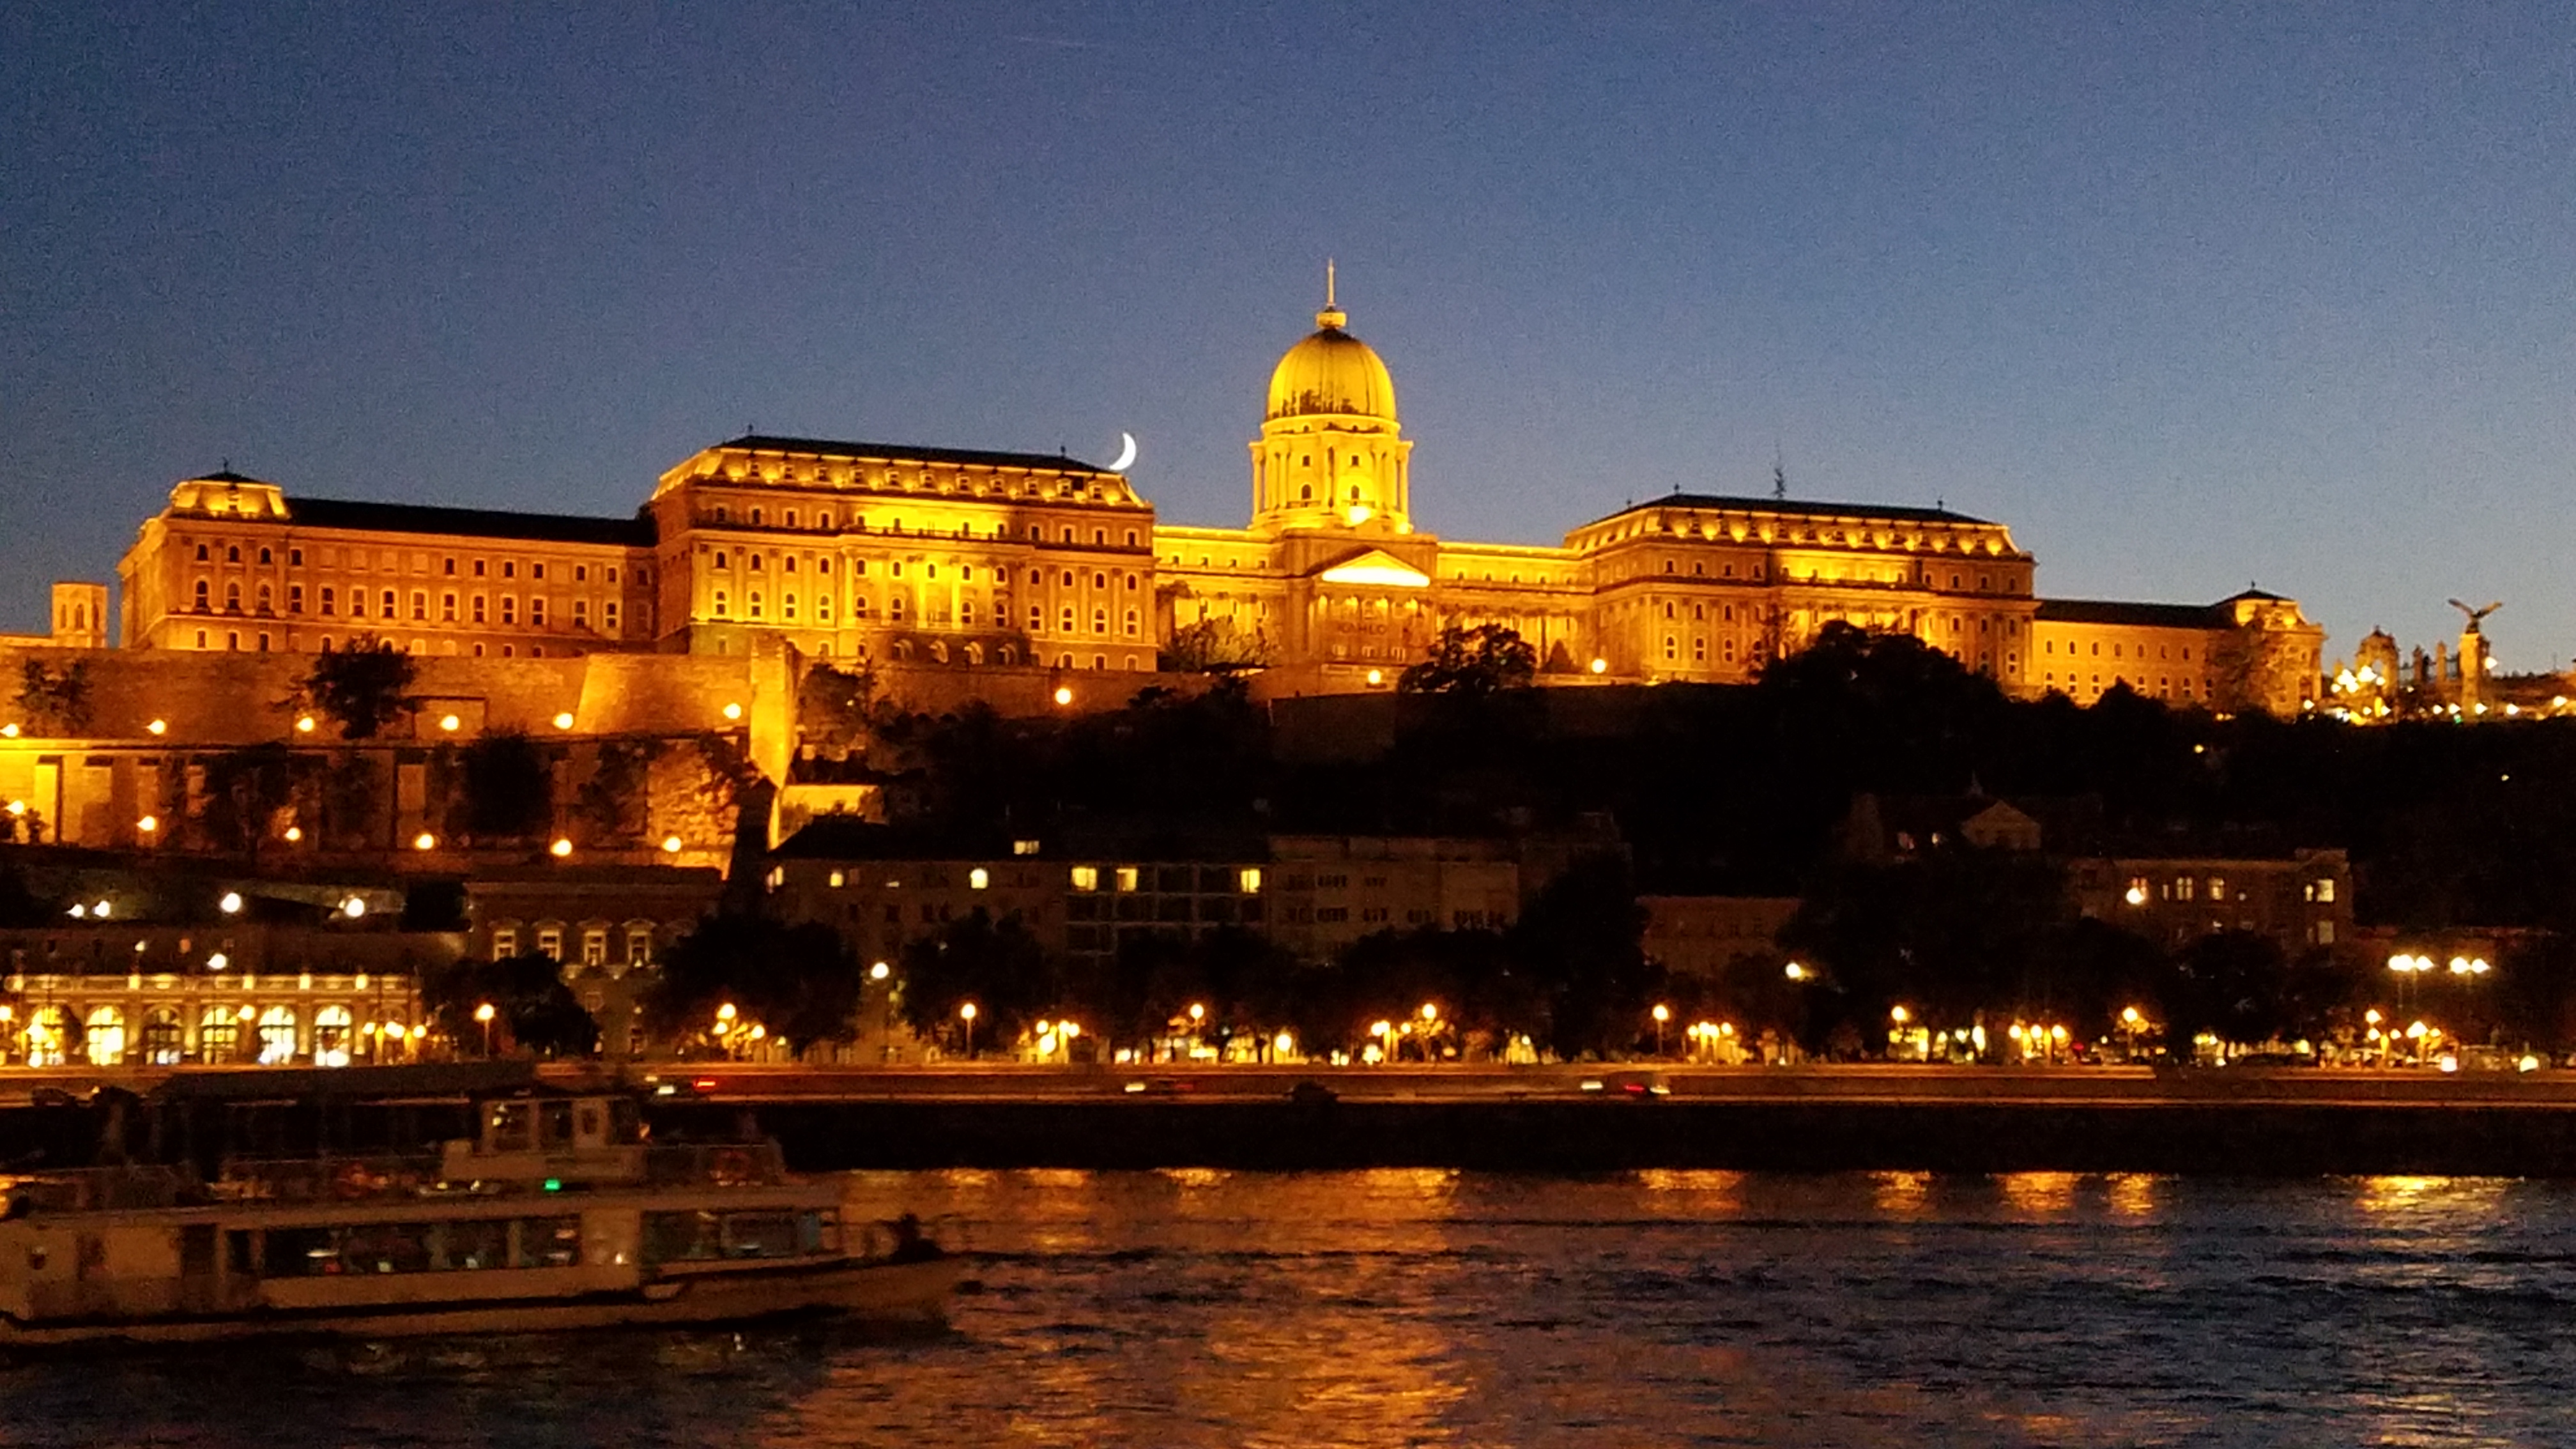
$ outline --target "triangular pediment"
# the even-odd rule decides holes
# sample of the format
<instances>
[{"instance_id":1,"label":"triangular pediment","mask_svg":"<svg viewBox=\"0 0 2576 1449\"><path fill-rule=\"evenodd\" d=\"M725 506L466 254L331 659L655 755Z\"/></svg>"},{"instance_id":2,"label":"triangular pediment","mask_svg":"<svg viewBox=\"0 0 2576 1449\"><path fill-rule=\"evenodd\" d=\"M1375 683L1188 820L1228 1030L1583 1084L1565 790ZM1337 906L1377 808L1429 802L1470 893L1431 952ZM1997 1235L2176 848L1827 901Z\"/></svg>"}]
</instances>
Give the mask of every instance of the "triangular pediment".
<instances>
[{"instance_id":1,"label":"triangular pediment","mask_svg":"<svg viewBox=\"0 0 2576 1449\"><path fill-rule=\"evenodd\" d=\"M1320 582L1368 587L1425 588L1432 582L1428 576L1396 556L1382 549L1367 548L1327 563L1316 575Z\"/></svg>"}]
</instances>

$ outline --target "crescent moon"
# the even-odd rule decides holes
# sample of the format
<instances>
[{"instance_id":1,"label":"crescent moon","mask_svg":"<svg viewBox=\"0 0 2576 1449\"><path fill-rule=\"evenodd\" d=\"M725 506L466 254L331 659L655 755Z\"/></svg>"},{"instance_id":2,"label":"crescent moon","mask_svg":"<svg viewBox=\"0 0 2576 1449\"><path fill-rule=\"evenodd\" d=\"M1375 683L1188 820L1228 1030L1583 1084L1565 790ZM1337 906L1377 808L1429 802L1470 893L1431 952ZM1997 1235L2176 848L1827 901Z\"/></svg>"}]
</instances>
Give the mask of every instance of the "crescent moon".
<instances>
[{"instance_id":1,"label":"crescent moon","mask_svg":"<svg viewBox=\"0 0 2576 1449\"><path fill-rule=\"evenodd\" d=\"M1138 445L1132 433L1122 432L1122 450L1116 461L1109 465L1109 471L1122 474L1131 466L1137 457Z\"/></svg>"}]
</instances>

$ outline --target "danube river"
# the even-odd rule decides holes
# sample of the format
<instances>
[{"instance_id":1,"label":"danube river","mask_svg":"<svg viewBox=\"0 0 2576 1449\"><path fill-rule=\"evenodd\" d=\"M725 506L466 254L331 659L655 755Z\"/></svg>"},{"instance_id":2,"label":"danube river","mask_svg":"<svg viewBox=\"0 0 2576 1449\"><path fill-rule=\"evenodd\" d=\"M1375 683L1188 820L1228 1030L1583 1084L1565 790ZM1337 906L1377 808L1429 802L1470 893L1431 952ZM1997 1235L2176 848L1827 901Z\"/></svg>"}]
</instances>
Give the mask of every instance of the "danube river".
<instances>
[{"instance_id":1,"label":"danube river","mask_svg":"<svg viewBox=\"0 0 2576 1449\"><path fill-rule=\"evenodd\" d=\"M1526 1446L1585 1445L2528 1445L2576 1443L2576 1184L2477 1179L2223 1180L2139 1176L1649 1173L1585 1179L1415 1171L1289 1174L962 1172L863 1176L857 1190L887 1216L908 1207L979 1260L948 1333L888 1342L793 1332L670 1334L26 1363L0 1368L0 1443L33 1445L785 1445Z\"/></svg>"}]
</instances>

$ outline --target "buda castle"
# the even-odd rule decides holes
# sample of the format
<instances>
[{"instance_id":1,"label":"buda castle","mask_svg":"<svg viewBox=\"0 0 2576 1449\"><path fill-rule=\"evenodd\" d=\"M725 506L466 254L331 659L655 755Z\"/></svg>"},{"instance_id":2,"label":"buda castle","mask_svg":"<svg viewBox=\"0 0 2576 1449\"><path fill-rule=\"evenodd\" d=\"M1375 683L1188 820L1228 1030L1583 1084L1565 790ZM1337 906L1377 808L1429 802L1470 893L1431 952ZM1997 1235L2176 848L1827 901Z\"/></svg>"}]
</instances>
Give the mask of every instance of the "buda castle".
<instances>
[{"instance_id":1,"label":"buda castle","mask_svg":"<svg viewBox=\"0 0 2576 1449\"><path fill-rule=\"evenodd\" d=\"M1349 327L1329 288L1315 328L1276 363L1250 457L1250 515L1242 529L1166 525L1122 473L1060 456L749 435L705 447L667 470L634 517L604 518L316 498L229 471L181 481L121 562L117 641L125 650L298 653L373 634L424 656L539 659L596 654L744 655L785 646L804 658L874 665L896 683L937 670L949 695L1004 692L1068 675L1144 676L1212 652L1260 671L1268 695L1388 690L1445 627L1501 623L1535 645L1548 683L1741 682L1836 621L1920 637L2019 696L2060 692L2087 703L2117 685L2179 704L2298 713L2315 695L2323 635L2289 599L2252 591L2207 607L2041 599L2033 560L2004 525L1937 508L1674 493L1581 523L1554 546L1449 541L1414 527L1412 455L1389 368ZM57 586L58 643L103 643L104 588Z\"/></svg>"}]
</instances>

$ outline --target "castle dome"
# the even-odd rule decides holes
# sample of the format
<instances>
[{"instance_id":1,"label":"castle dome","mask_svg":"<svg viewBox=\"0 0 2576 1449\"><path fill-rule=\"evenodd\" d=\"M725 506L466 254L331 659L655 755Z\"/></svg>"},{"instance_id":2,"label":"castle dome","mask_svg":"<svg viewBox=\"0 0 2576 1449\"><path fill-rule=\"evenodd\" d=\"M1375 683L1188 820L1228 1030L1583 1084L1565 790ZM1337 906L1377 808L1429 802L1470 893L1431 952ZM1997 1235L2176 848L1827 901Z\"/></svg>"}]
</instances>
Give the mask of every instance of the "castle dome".
<instances>
[{"instance_id":1,"label":"castle dome","mask_svg":"<svg viewBox=\"0 0 2576 1449\"><path fill-rule=\"evenodd\" d=\"M1328 298L1326 307L1317 314L1318 330L1291 347L1278 363L1271 380L1265 421L1302 416L1355 416L1397 423L1397 407L1391 374L1374 350L1344 329L1348 317Z\"/></svg>"}]
</instances>

